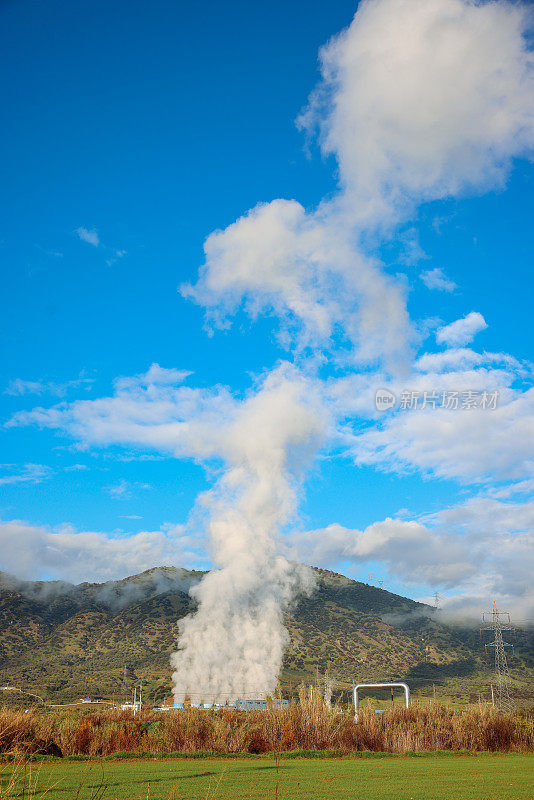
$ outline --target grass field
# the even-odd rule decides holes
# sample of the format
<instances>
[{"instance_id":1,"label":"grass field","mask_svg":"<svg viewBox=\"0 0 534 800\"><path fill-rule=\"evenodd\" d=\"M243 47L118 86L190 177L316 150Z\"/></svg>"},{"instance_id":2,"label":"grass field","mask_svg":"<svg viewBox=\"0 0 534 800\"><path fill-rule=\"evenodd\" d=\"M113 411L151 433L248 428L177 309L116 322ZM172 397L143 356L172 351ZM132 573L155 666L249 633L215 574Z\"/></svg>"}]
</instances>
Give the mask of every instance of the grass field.
<instances>
[{"instance_id":1,"label":"grass field","mask_svg":"<svg viewBox=\"0 0 534 800\"><path fill-rule=\"evenodd\" d=\"M137 760L115 762L55 763L32 764L31 782L38 789L34 794L20 788L13 793L0 792L0 798L40 798L45 791L47 800L100 798L108 800L195 800L200 797L215 800L265 800L272 797L281 800L325 800L345 798L365 800L531 800L534 796L534 756L522 754L480 754L460 756L430 756L422 757L388 756L380 758L290 759L265 757L250 759L199 759ZM2 781L5 787L12 766L2 765Z\"/></svg>"}]
</instances>

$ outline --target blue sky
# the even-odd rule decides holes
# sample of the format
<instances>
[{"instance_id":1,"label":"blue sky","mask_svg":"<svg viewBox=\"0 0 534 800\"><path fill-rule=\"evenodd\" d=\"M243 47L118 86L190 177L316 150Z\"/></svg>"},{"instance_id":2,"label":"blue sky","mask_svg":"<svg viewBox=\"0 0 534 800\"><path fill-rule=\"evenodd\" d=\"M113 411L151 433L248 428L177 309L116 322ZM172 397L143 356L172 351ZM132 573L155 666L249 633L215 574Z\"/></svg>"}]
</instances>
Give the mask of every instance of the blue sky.
<instances>
[{"instance_id":1,"label":"blue sky","mask_svg":"<svg viewBox=\"0 0 534 800\"><path fill-rule=\"evenodd\" d=\"M328 153L294 123L320 78L318 49L353 21L355 3L206 3L194 6L167 2L21 2L1 5L0 62L4 77L0 132L2 158L0 244L2 270L0 396L2 408L2 522L20 522L35 531L97 532L110 539L187 524L198 494L214 485L213 464L190 452L179 458L161 448L114 440L101 445L74 433L68 424L9 423L18 413L110 397L116 377L146 374L151 364L194 373L188 382L201 390L222 384L238 399L282 359L300 365L298 348L280 346L280 311L260 312L255 319L242 308L233 313L227 329L206 330L206 301L183 298L178 287L196 283L206 237L226 228L259 202L295 198L309 212L339 195L359 198L340 166L344 143ZM374 222L365 255L382 261L381 272L402 290L416 340L411 356L442 351L434 331L477 311L488 325L476 335L476 353L506 353L516 359L508 403L529 390L532 347L532 169L520 123L503 144L485 143L480 147L501 152L496 178L459 179L459 190L415 188L411 208ZM522 458L504 474L499 467L508 457L494 450L487 455L490 477L399 456L388 461L354 454L353 445L339 440L318 450L300 492L299 529L322 530L333 524L360 531L389 517L425 526L429 515L444 514L435 525L443 537L449 515L468 501L487 502L488 494L531 478ZM415 596L433 590L430 579L391 564L377 552L347 559L334 549L324 563L362 578L371 570L394 590ZM323 381L350 374L385 376L380 360L341 369L335 364L337 343L315 377ZM37 557L33 569L21 566L19 572L82 579L66 567L42 566ZM382 424L380 418L343 412L354 432ZM421 276L432 272L455 286L450 291L428 288ZM521 520L507 530L525 536L526 499L521 493ZM494 363L485 363L488 389L501 384ZM455 579L442 578L439 589L457 597ZM511 591L488 565L489 574L505 598ZM532 417L524 417L522 438L532 435ZM0 565L16 572L18 555ZM88 577L105 577L106 573L89 567ZM482 162L480 170L490 173L495 164ZM482 587L464 589L477 598Z\"/></svg>"}]
</instances>

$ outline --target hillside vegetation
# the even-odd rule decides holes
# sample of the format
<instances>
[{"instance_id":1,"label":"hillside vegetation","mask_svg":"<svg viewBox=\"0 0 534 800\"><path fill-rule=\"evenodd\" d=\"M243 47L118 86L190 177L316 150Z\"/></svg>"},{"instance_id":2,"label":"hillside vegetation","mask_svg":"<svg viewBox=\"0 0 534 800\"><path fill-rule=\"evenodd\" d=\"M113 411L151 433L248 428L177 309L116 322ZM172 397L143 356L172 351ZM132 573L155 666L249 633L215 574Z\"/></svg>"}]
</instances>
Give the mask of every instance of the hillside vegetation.
<instances>
[{"instance_id":1,"label":"hillside vegetation","mask_svg":"<svg viewBox=\"0 0 534 800\"><path fill-rule=\"evenodd\" d=\"M176 645L177 620L195 608L187 589L203 574L174 568L159 568L114 583L73 585L53 582L24 582L0 573L0 683L28 688L51 700L73 700L86 695L121 698L123 694L124 664L127 668L127 694L135 683L143 682L145 698L157 703L169 696L171 687L169 657ZM477 631L444 625L431 607L325 570L316 570L317 588L310 597L302 598L285 617L291 640L284 662L281 683L285 696L294 696L299 683L314 683L327 670L337 683L334 692L348 691L354 681L407 680L415 691L474 701L482 691L487 697L491 680L491 662ZM528 683L533 674L532 632L519 631L511 664L517 698L529 701Z\"/></svg>"}]
</instances>

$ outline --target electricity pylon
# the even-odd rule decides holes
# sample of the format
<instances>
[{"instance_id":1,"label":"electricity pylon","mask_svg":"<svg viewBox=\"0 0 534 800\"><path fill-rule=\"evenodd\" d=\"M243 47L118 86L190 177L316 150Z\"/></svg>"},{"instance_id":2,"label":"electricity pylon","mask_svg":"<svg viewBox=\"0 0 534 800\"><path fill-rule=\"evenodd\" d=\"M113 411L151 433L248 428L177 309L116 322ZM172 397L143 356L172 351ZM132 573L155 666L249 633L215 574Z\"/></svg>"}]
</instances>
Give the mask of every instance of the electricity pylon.
<instances>
[{"instance_id":1,"label":"electricity pylon","mask_svg":"<svg viewBox=\"0 0 534 800\"><path fill-rule=\"evenodd\" d=\"M487 623L480 630L489 630L493 632L493 641L486 646L493 647L495 651L496 702L497 707L502 711L509 712L513 709L513 702L510 692L510 685L511 681L505 651L505 647L510 647L511 645L503 641L502 634L502 630L514 630L514 626L511 624L510 615L506 612L498 611L495 601L492 611L483 613L483 623ZM502 616L505 618L504 623L500 621Z\"/></svg>"}]
</instances>

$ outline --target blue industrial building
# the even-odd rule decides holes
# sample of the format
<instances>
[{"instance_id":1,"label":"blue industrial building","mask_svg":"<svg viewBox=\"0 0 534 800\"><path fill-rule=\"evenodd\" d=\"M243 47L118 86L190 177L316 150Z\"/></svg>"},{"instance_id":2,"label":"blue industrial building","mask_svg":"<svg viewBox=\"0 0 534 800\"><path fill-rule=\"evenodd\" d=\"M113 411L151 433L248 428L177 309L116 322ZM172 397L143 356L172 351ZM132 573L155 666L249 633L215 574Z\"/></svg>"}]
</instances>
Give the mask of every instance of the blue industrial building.
<instances>
[{"instance_id":1,"label":"blue industrial building","mask_svg":"<svg viewBox=\"0 0 534 800\"><path fill-rule=\"evenodd\" d=\"M269 701L261 698L238 698L235 702L235 709L240 711L261 710L267 710L270 708L277 708L287 709L289 704L288 700L282 700L274 699ZM208 703L191 703L190 708L198 708L202 710L215 709L220 709L225 707L225 705ZM185 707L183 702L174 702L174 709L181 710ZM232 703L230 707L234 707Z\"/></svg>"},{"instance_id":2,"label":"blue industrial building","mask_svg":"<svg viewBox=\"0 0 534 800\"><path fill-rule=\"evenodd\" d=\"M238 698L236 701L236 709L245 711L254 710L267 710L269 707L286 709L289 704L287 700L282 700L274 699L268 702L266 699L260 699Z\"/></svg>"}]
</instances>

